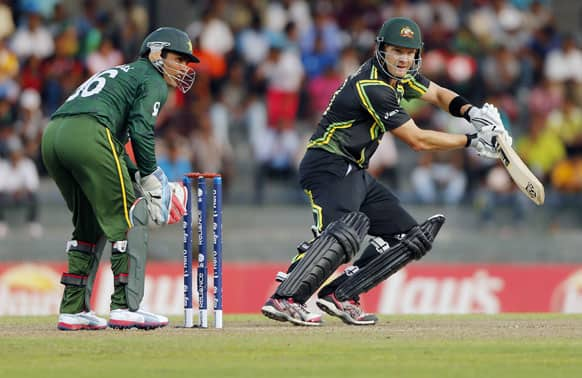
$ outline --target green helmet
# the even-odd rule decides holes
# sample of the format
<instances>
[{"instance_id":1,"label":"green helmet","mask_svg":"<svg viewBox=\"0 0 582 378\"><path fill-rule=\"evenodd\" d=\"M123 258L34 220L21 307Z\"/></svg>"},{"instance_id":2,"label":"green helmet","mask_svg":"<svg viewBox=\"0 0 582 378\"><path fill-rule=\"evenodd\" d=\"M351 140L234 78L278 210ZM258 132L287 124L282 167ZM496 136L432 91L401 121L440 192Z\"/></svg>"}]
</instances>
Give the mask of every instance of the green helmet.
<instances>
[{"instance_id":1,"label":"green helmet","mask_svg":"<svg viewBox=\"0 0 582 378\"><path fill-rule=\"evenodd\" d=\"M192 67L186 64L176 68L175 64L166 64L164 52L169 51L180 55L189 61L198 63L199 59L192 54L192 45L190 39L186 33L177 29L170 27L161 27L149 34L144 40L138 54L142 57L147 57L155 68L163 75L165 75L172 80L176 87L185 93L191 88L195 79L195 72ZM159 52L157 54L150 54L151 50Z\"/></svg>"},{"instance_id":2,"label":"green helmet","mask_svg":"<svg viewBox=\"0 0 582 378\"><path fill-rule=\"evenodd\" d=\"M401 47L417 49L421 49L423 45L421 33L419 26L412 19L401 17L397 17L385 22L379 32L376 41L378 42Z\"/></svg>"},{"instance_id":3,"label":"green helmet","mask_svg":"<svg viewBox=\"0 0 582 378\"><path fill-rule=\"evenodd\" d=\"M175 28L169 27L161 27L150 33L144 40L141 46L139 53L140 56L145 57L148 55L152 46L156 46L161 47L162 51L165 50L170 51L185 56L192 62L198 63L199 59L192 54L192 44L188 35L184 32Z\"/></svg>"},{"instance_id":4,"label":"green helmet","mask_svg":"<svg viewBox=\"0 0 582 378\"><path fill-rule=\"evenodd\" d=\"M421 52L423 45L421 32L419 27L412 19L401 17L396 17L385 22L382 26L376 38L377 45L376 58L382 70L390 77L398 80L402 79L391 74L387 68L388 63L386 60L385 45L389 45L407 48L416 49L414 63L409 70L409 74L416 75L419 71L422 63Z\"/></svg>"}]
</instances>

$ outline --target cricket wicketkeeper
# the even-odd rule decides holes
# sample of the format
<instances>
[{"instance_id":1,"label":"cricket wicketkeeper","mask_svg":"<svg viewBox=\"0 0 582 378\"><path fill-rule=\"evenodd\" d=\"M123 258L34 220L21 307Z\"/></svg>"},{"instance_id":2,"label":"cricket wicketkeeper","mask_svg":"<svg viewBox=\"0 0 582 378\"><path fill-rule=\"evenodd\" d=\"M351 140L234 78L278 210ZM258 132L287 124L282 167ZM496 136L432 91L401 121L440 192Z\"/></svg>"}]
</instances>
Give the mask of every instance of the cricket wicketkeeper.
<instances>
[{"instance_id":1,"label":"cricket wicketkeeper","mask_svg":"<svg viewBox=\"0 0 582 378\"><path fill-rule=\"evenodd\" d=\"M62 275L61 283L65 285L57 327L62 330L103 329L107 327L152 329L168 325L168 318L140 310L144 287L146 258L148 246L148 228L178 221L184 213L185 190L181 185L169 183L165 174L157 165L154 149L154 124L168 96L168 87L177 87L184 93L191 89L196 74L189 64L200 61L192 54L192 44L187 34L174 28L164 27L156 30L145 38L136 61L99 72L78 87L52 116L42 138L42 156L49 174L55 181L72 215L73 226L72 239L67 242L68 271ZM109 323L92 312L90 306L91 294L102 252L107 242L112 244L111 266L114 277L114 291L111 298ZM124 148L129 139L133 148L137 167L129 159ZM142 193L134 193L134 182Z\"/></svg>"}]
</instances>

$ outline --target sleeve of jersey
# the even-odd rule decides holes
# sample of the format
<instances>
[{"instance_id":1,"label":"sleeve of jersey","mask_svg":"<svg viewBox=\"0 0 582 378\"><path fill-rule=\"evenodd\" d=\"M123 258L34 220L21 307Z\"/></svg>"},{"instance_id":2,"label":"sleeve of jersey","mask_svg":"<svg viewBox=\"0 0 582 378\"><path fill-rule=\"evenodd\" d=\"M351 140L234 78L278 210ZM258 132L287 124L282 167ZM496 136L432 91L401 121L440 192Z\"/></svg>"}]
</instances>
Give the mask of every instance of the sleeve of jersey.
<instances>
[{"instance_id":1,"label":"sleeve of jersey","mask_svg":"<svg viewBox=\"0 0 582 378\"><path fill-rule=\"evenodd\" d=\"M411 118L399 104L393 89L384 82L373 80L362 80L357 83L357 91L362 105L372 117L376 123L371 127L379 126L383 133L396 128L408 121Z\"/></svg>"},{"instance_id":2,"label":"sleeve of jersey","mask_svg":"<svg viewBox=\"0 0 582 378\"><path fill-rule=\"evenodd\" d=\"M156 120L159 112L166 101L166 94L154 85L148 85L148 82L143 82L141 86L138 95L134 101L128 117L128 128L132 143L133 150L137 166L142 176L148 175L154 171L157 166L157 162L155 154L155 137L154 133Z\"/></svg>"},{"instance_id":3,"label":"sleeve of jersey","mask_svg":"<svg viewBox=\"0 0 582 378\"><path fill-rule=\"evenodd\" d=\"M430 80L425 77L421 74L414 75L416 76L408 75L403 81L402 79L402 83L404 90L404 95L403 97L407 100L415 99L420 97L426 93L430 83Z\"/></svg>"}]
</instances>

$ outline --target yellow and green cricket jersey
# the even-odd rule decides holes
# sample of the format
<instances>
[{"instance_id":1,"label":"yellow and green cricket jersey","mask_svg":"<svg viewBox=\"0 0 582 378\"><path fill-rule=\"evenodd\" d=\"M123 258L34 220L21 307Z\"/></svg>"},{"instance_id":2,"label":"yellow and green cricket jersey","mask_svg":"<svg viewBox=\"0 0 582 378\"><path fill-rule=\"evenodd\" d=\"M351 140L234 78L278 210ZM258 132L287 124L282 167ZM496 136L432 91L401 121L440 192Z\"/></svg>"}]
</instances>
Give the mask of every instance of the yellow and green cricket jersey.
<instances>
[{"instance_id":1,"label":"yellow and green cricket jersey","mask_svg":"<svg viewBox=\"0 0 582 378\"><path fill-rule=\"evenodd\" d=\"M318 125L317 129L308 143L308 148L322 149L345 158L355 163L362 168L367 168L370 159L377 148L380 139L385 132L398 127L408 121L410 117L400 105L402 98L408 100L420 97L427 91L430 81L420 74L414 76L408 75L394 87L389 85L390 78L380 69L375 58L371 58L362 65L358 70L348 77L334 94Z\"/></svg>"}]
</instances>

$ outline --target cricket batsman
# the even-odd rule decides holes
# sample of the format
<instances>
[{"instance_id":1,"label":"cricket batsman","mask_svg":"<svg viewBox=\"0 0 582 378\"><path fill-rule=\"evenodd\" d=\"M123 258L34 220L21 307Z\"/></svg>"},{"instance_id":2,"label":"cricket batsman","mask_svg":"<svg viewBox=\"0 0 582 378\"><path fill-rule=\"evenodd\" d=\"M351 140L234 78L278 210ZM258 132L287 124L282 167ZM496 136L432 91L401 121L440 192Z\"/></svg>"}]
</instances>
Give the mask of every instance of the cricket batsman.
<instances>
[{"instance_id":1,"label":"cricket batsman","mask_svg":"<svg viewBox=\"0 0 582 378\"><path fill-rule=\"evenodd\" d=\"M142 43L137 60L99 72L80 85L53 114L42 138L42 157L50 176L54 179L72 215L73 228L72 237L66 244L68 259L68 271L62 274L61 283L65 286L58 319L58 330L99 330L108 327L122 329L129 328L152 329L168 325L168 318L139 309L144 293L146 257L148 246L148 228L179 221L184 212L186 193L181 184L169 183L165 174L157 165L154 147L154 124L168 96L168 87L177 88L186 94L194 82L195 72L189 64L200 61L193 55L191 41L184 31L169 27L162 27L149 34ZM109 321L95 315L90 308L91 294L103 249L108 242L112 245L111 266L114 277L114 291L111 297ZM125 152L124 146L130 139L137 165L133 164ZM141 192L134 192L134 182Z\"/></svg>"},{"instance_id":2,"label":"cricket batsman","mask_svg":"<svg viewBox=\"0 0 582 378\"><path fill-rule=\"evenodd\" d=\"M325 312L351 325L374 325L377 321L377 316L364 312L359 303L359 296L376 286L410 262L421 259L431 248L437 233L444 222L443 215L436 215L420 224L403 207L394 193L367 172L368 163L384 133L390 132L416 151L450 150L473 147L480 156L497 159L494 137L510 138L503 126L496 108L487 104L481 108L474 106L462 96L429 80L420 73L423 42L419 26L410 18L393 18L384 23L377 35L375 54L346 79L332 97L310 141L300 166L300 183L310 199L317 237L299 245L297 254L287 272L277 276L281 283L262 308L263 315L278 321L289 321L296 325L317 326L322 323L322 315L310 311L303 305L335 271L340 265L350 262L358 252L365 236L369 234L372 238L358 259L339 276L319 290L316 304ZM456 117L464 117L474 126L476 133L456 134L421 129L400 105L403 100L420 99L437 106Z\"/></svg>"}]
</instances>

